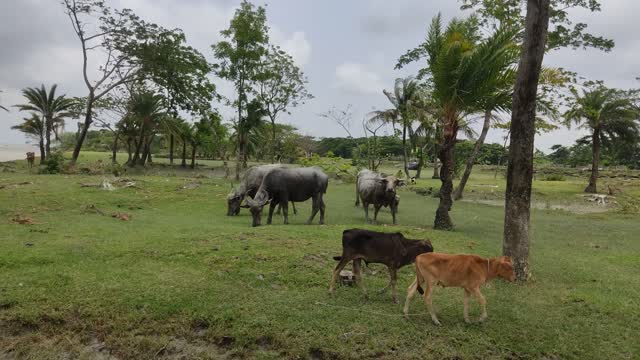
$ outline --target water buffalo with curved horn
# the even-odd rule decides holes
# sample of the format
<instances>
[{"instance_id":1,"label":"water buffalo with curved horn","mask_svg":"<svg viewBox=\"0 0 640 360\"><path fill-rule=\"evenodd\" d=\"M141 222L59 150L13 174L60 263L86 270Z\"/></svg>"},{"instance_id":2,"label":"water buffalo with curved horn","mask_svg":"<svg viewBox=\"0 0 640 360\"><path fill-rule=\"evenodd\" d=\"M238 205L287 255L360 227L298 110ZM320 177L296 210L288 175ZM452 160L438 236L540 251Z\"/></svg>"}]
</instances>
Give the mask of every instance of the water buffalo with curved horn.
<instances>
[{"instance_id":1,"label":"water buffalo with curved horn","mask_svg":"<svg viewBox=\"0 0 640 360\"><path fill-rule=\"evenodd\" d=\"M247 197L246 206L250 208L253 218L252 226L259 226L261 222L262 210L265 205L270 204L267 224L271 224L274 209L278 204L282 206L282 211L284 220L284 224L288 224L288 202L301 202L312 198L312 213L306 224L311 224L318 211L320 211L320 224L324 224L325 207L323 196L326 192L329 178L321 169L314 167L309 167L305 168L275 168L270 171L264 176L261 184L254 198Z\"/></svg>"},{"instance_id":2,"label":"water buffalo with curved horn","mask_svg":"<svg viewBox=\"0 0 640 360\"><path fill-rule=\"evenodd\" d=\"M246 196L254 197L261 184L263 178L266 173L275 168L284 167L283 165L277 164L269 164L267 165L262 165L249 168L245 173L239 185L229 193L227 197L228 209L227 216L233 216L238 215L242 206L242 202ZM294 214L297 213L294 203L292 203Z\"/></svg>"}]
</instances>

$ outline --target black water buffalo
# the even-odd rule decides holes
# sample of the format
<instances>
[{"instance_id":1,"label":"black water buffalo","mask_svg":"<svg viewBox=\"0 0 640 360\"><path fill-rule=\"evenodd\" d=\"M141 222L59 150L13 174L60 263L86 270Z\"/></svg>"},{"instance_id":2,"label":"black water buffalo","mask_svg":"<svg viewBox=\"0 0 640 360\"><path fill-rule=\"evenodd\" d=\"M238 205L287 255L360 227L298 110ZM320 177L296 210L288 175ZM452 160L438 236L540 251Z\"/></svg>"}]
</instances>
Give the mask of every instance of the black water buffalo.
<instances>
[{"instance_id":1,"label":"black water buffalo","mask_svg":"<svg viewBox=\"0 0 640 360\"><path fill-rule=\"evenodd\" d=\"M278 167L284 167L283 165L275 164L270 164L268 165L262 165L249 168L245 173L239 185L229 193L227 197L228 209L227 216L233 216L238 215L242 206L240 205L246 196L255 196L265 174L271 170ZM297 213L294 203L292 203L294 214Z\"/></svg>"},{"instance_id":2,"label":"black water buffalo","mask_svg":"<svg viewBox=\"0 0 640 360\"><path fill-rule=\"evenodd\" d=\"M404 181L394 176L388 176L384 177L377 173L366 169L358 172L356 183L356 207L361 200L365 213L365 221L371 222L368 212L369 204L374 204L374 214L373 223L377 222L377 216L381 207L389 207L393 218L393 224L396 224L396 216L399 203L399 198L396 193L396 187L404 185Z\"/></svg>"},{"instance_id":3,"label":"black water buffalo","mask_svg":"<svg viewBox=\"0 0 640 360\"><path fill-rule=\"evenodd\" d=\"M320 224L324 224L325 203L324 205L323 196L326 192L328 184L328 177L321 169L313 167L306 168L275 168L270 171L264 176L261 184L254 198L247 197L246 202L253 216L253 226L259 226L261 223L262 209L266 204L270 203L269 213L267 221L267 224L271 224L274 209L276 205L281 204L283 212L284 224L288 224L288 201L301 202L312 198L312 212L307 224L311 224L314 217L320 210Z\"/></svg>"},{"instance_id":4,"label":"black water buffalo","mask_svg":"<svg viewBox=\"0 0 640 360\"><path fill-rule=\"evenodd\" d=\"M400 233L386 233L360 229L343 230L342 243L342 255L333 258L339 261L334 270L329 292L333 293L336 282L340 272L349 261L353 261L353 270L358 286L365 290L362 284L361 263L362 259L367 263L382 263L388 267L390 278L389 287L391 288L393 301L397 303L396 283L398 269L415 261L416 256L423 253L433 252L433 246L429 240L417 240L407 239Z\"/></svg>"}]
</instances>

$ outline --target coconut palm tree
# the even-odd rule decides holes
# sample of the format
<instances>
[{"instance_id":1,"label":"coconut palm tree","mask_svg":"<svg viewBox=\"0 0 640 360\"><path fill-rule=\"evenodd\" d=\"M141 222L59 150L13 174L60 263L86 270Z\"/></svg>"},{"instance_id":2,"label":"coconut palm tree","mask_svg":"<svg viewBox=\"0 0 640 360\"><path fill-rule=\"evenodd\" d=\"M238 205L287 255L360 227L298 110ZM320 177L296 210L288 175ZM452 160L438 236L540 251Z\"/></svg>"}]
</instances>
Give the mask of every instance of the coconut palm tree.
<instances>
[{"instance_id":1,"label":"coconut palm tree","mask_svg":"<svg viewBox=\"0 0 640 360\"><path fill-rule=\"evenodd\" d=\"M441 111L441 117L438 119L442 128L442 138L438 156L442 164L440 175L442 185L440 191L440 201L434 222L434 228L450 230L454 227L449 214L452 204L453 185L452 180L454 163L453 151L462 120L466 115L474 113L481 109L487 98L491 96L502 80L505 72L512 68L517 60L518 48L515 42L518 31L501 27L485 40L478 35L477 21L473 18L466 20L452 20L445 31L442 31L440 14L433 19L425 44L427 53L427 70L433 87L432 96Z\"/></svg>"},{"instance_id":2,"label":"coconut palm tree","mask_svg":"<svg viewBox=\"0 0 640 360\"><path fill-rule=\"evenodd\" d=\"M11 129L18 130L28 136L38 140L39 147L40 151L40 164L42 165L44 162L46 157L45 153L44 136L45 128L44 123L40 115L36 113L31 113L31 116L27 118L24 118L22 123L18 125L12 126Z\"/></svg>"},{"instance_id":3,"label":"coconut palm tree","mask_svg":"<svg viewBox=\"0 0 640 360\"><path fill-rule=\"evenodd\" d=\"M638 139L640 135L640 110L635 104L638 100L638 93L608 88L599 83L589 84L587 88L582 90L581 94L575 89L571 89L572 95L569 104L569 110L563 114L568 126L572 123L576 123L582 128L589 130L591 134L592 150L592 168L588 186L583 190L588 193L597 193L597 186L598 170L602 145L608 145L616 141L633 141Z\"/></svg>"},{"instance_id":4,"label":"coconut palm tree","mask_svg":"<svg viewBox=\"0 0 640 360\"><path fill-rule=\"evenodd\" d=\"M399 123L402 127L403 160L405 176L409 179L408 162L407 163L408 155L407 139L412 122L417 121L416 107L420 101L421 91L419 84L412 76L405 78L396 78L393 93L385 89L383 92L393 106L393 108L377 111L370 112L371 117L369 121L374 122Z\"/></svg>"},{"instance_id":5,"label":"coconut palm tree","mask_svg":"<svg viewBox=\"0 0 640 360\"><path fill-rule=\"evenodd\" d=\"M50 155L51 134L56 130L64 126L64 118L72 116L71 111L75 104L75 100L68 98L64 95L56 96L57 85L55 84L50 88L48 92L43 84L40 88L26 88L22 90L23 95L27 100L26 104L14 105L21 111L29 111L39 113L44 121L45 152L47 157Z\"/></svg>"}]
</instances>

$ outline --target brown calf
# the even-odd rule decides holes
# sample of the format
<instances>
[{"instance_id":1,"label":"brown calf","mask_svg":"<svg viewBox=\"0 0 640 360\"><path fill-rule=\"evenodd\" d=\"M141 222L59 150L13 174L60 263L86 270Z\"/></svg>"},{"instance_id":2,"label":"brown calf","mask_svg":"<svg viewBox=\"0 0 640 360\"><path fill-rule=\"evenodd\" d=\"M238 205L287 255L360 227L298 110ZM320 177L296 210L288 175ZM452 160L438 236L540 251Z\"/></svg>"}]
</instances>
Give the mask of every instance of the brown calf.
<instances>
[{"instance_id":1,"label":"brown calf","mask_svg":"<svg viewBox=\"0 0 640 360\"><path fill-rule=\"evenodd\" d=\"M505 256L494 258L485 258L475 255L457 255L437 253L426 253L417 256L415 261L416 271L416 279L409 287L404 309L404 316L408 318L409 305L411 300L417 291L423 294L425 302L434 324L440 325L432 306L431 295L435 285L440 285L444 287L460 287L464 289L464 321L470 323L468 312L469 296L475 295L482 307L482 314L479 321L483 321L487 318L486 301L480 291L480 286L489 280L499 277L513 282L516 278L511 259ZM422 292L422 286L426 288Z\"/></svg>"},{"instance_id":2,"label":"brown calf","mask_svg":"<svg viewBox=\"0 0 640 360\"><path fill-rule=\"evenodd\" d=\"M28 152L26 153L28 165L30 168L34 166L35 157L35 153L33 152Z\"/></svg>"}]
</instances>

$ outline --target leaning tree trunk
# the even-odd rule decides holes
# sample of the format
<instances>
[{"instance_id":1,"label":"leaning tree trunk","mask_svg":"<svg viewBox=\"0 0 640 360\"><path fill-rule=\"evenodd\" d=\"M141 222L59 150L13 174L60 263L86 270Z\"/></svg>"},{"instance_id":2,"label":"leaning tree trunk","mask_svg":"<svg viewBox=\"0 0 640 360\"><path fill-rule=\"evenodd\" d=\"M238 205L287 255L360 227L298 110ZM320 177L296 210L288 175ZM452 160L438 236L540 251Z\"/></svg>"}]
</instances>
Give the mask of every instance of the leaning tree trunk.
<instances>
[{"instance_id":1,"label":"leaning tree trunk","mask_svg":"<svg viewBox=\"0 0 640 360\"><path fill-rule=\"evenodd\" d=\"M601 148L600 131L601 131L599 127L593 130L592 141L592 167L591 174L588 186L583 190L587 193L597 193L597 184L596 186L599 170L599 164Z\"/></svg>"},{"instance_id":2,"label":"leaning tree trunk","mask_svg":"<svg viewBox=\"0 0 640 360\"><path fill-rule=\"evenodd\" d=\"M93 92L90 92L87 102L86 112L85 116L85 120L79 135L76 142L72 156L71 165L75 165L87 134L89 128L92 123L92 110L94 101L95 101Z\"/></svg>"},{"instance_id":3,"label":"leaning tree trunk","mask_svg":"<svg viewBox=\"0 0 640 360\"><path fill-rule=\"evenodd\" d=\"M453 185L453 180L454 158L453 151L457 135L457 127L453 116L447 123L444 129L444 141L439 154L442 165L440 171L441 186L439 194L440 200L436 213L434 224L434 229L445 230L453 230L453 224L449 214L453 203L452 197Z\"/></svg>"},{"instance_id":4,"label":"leaning tree trunk","mask_svg":"<svg viewBox=\"0 0 640 360\"><path fill-rule=\"evenodd\" d=\"M133 166L139 163L140 161L140 154L143 148L145 137L144 138L145 126L145 122L143 121L140 128L139 139L136 144L135 152L134 155L132 163L129 165Z\"/></svg>"},{"instance_id":5,"label":"leaning tree trunk","mask_svg":"<svg viewBox=\"0 0 640 360\"><path fill-rule=\"evenodd\" d=\"M474 164L476 160L480 150L483 144L487 134L490 127L491 111L486 111L485 113L483 126L480 137L476 141L473 152L469 157L466 163L466 167L463 175L458 186L454 192L453 199L458 200L462 199L464 189L471 173Z\"/></svg>"},{"instance_id":6,"label":"leaning tree trunk","mask_svg":"<svg viewBox=\"0 0 640 360\"><path fill-rule=\"evenodd\" d=\"M170 146L169 157L170 165L173 165L174 161L174 147L175 141L174 134L170 134Z\"/></svg>"},{"instance_id":7,"label":"leaning tree trunk","mask_svg":"<svg viewBox=\"0 0 640 360\"><path fill-rule=\"evenodd\" d=\"M182 156L181 167L185 168L187 166L186 161L186 141L183 140Z\"/></svg>"},{"instance_id":8,"label":"leaning tree trunk","mask_svg":"<svg viewBox=\"0 0 640 360\"><path fill-rule=\"evenodd\" d=\"M190 168L195 169L196 151L196 146L192 144L191 162Z\"/></svg>"},{"instance_id":9,"label":"leaning tree trunk","mask_svg":"<svg viewBox=\"0 0 640 360\"><path fill-rule=\"evenodd\" d=\"M549 20L550 0L528 0L524 40L514 89L510 132L511 136L507 174L507 181L505 197L505 212L503 246L503 254L512 258L517 279L523 281L530 278L529 257L529 240L530 206L532 184L536 105L537 88L544 54Z\"/></svg>"}]
</instances>

